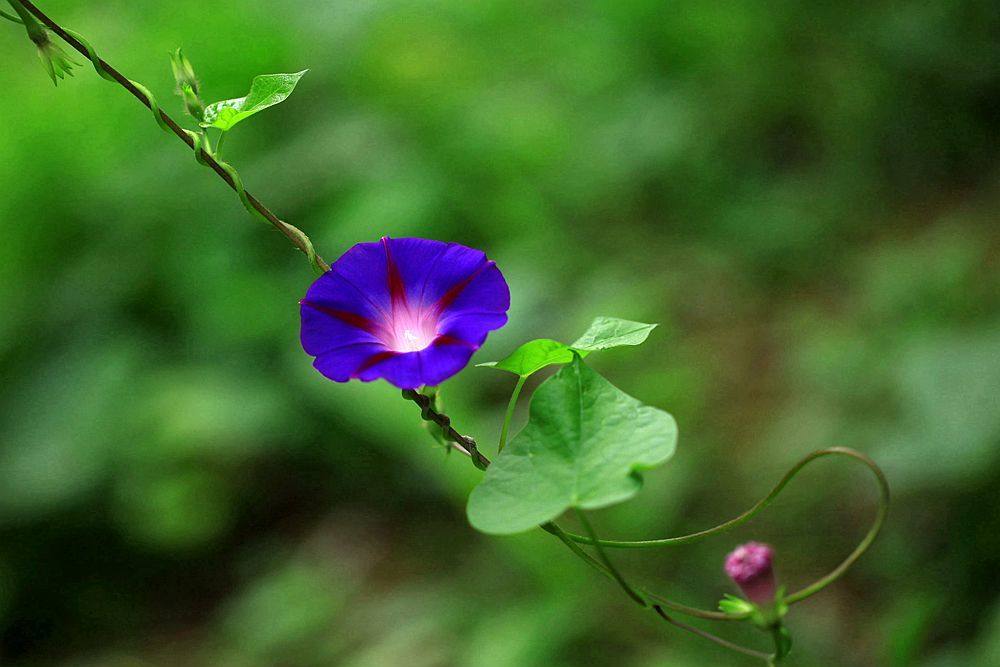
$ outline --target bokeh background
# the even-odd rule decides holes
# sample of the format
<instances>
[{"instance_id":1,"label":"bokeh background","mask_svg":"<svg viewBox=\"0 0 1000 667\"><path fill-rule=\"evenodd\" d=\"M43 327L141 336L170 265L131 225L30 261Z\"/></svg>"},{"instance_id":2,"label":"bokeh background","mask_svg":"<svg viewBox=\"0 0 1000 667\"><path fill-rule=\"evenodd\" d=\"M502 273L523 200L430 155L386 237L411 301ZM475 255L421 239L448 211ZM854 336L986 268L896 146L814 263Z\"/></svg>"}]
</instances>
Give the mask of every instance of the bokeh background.
<instances>
[{"instance_id":1,"label":"bokeh background","mask_svg":"<svg viewBox=\"0 0 1000 667\"><path fill-rule=\"evenodd\" d=\"M254 74L311 69L290 100L237 127L226 146L253 193L308 234L331 261L353 243L409 234L487 248L513 287L511 323L491 337L476 361L499 358L530 337L573 340L597 314L661 323L646 345L594 355L592 362L622 389L677 416L679 451L634 501L594 516L602 533L628 538L663 536L710 526L755 502L794 460L816 447L848 444L883 463L896 493L887 531L846 580L793 609L794 666L1000 665L1000 227L1000 5L989 0L879 2L386 0L223 3L38 0L56 19L88 36L106 59L151 88L178 117L167 53L181 45L197 67L207 101L243 95ZM385 383L336 385L319 376L299 346L297 303L313 276L282 237L247 216L230 190L157 127L138 102L85 68L55 89L18 26L4 22L0 41L0 663L18 667L322 667L636 667L758 664L679 632L638 609L545 533L498 539L475 534L464 519L464 499L480 475L460 456L445 457L423 430L416 410ZM835 565L864 533L876 498L866 471L853 463L827 460L807 469L763 518L732 534L668 551L616 554L629 575L687 603L710 607L727 591L721 559L738 541L755 538L777 547L779 575L795 589ZM512 377L471 367L443 388L457 426L492 449ZM766 636L726 625L726 636L766 649Z\"/></svg>"}]
</instances>

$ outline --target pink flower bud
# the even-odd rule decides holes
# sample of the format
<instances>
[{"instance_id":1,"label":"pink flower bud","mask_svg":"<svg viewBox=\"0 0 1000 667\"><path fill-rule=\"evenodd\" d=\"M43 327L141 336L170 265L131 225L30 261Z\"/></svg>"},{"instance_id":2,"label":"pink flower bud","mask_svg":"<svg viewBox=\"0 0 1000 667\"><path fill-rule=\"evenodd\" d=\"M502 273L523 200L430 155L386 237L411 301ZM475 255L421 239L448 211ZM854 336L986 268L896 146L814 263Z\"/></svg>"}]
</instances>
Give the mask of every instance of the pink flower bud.
<instances>
[{"instance_id":1,"label":"pink flower bud","mask_svg":"<svg viewBox=\"0 0 1000 667\"><path fill-rule=\"evenodd\" d=\"M755 542L751 542L738 547L725 558L725 573L740 587L747 599L758 605L767 606L774 602L776 588L774 575L772 567L773 551L771 547L765 544Z\"/></svg>"}]
</instances>

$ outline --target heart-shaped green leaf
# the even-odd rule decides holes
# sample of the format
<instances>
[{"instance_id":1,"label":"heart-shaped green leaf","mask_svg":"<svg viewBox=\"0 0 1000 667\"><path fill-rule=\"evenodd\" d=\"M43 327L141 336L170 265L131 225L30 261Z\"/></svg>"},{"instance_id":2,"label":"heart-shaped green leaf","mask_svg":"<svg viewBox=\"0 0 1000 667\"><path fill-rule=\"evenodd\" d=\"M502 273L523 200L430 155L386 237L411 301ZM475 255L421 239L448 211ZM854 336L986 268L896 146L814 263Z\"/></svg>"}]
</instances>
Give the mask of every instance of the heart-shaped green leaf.
<instances>
[{"instance_id":1,"label":"heart-shaped green leaf","mask_svg":"<svg viewBox=\"0 0 1000 667\"><path fill-rule=\"evenodd\" d=\"M299 80L308 70L295 73L260 75L254 78L247 96L213 103L205 107L202 127L216 127L226 132L243 120L265 109L284 101L291 94Z\"/></svg>"},{"instance_id":2,"label":"heart-shaped green leaf","mask_svg":"<svg viewBox=\"0 0 1000 667\"><path fill-rule=\"evenodd\" d=\"M507 446L488 469L483 481L471 494L467 510L470 522L477 529L490 534L510 534L524 531L557 517L569 508L593 509L624 501L639 491L642 481L638 471L663 463L674 453L677 435L676 423L668 413L645 405L622 392L577 358L540 386L532 398L528 425Z\"/></svg>"},{"instance_id":3,"label":"heart-shaped green leaf","mask_svg":"<svg viewBox=\"0 0 1000 667\"><path fill-rule=\"evenodd\" d=\"M657 325L638 322L603 316L598 316L592 323L588 329L571 347L578 350L593 351L628 345L639 345L647 339L650 333Z\"/></svg>"},{"instance_id":4,"label":"heart-shaped green leaf","mask_svg":"<svg viewBox=\"0 0 1000 667\"><path fill-rule=\"evenodd\" d=\"M506 358L498 362L488 362L477 365L483 367L490 367L510 372L520 376L526 377L550 365L570 363L575 355L570 347L557 341L549 339L537 339L525 343Z\"/></svg>"}]
</instances>

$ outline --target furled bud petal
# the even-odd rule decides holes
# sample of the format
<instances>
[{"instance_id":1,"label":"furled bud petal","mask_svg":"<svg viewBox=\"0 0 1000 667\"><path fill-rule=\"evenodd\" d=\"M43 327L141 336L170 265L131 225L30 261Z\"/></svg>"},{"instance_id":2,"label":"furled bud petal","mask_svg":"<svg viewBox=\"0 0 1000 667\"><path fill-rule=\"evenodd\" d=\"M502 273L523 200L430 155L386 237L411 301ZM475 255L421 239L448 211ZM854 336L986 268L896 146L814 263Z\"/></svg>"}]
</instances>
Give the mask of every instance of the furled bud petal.
<instances>
[{"instance_id":1,"label":"furled bud petal","mask_svg":"<svg viewBox=\"0 0 1000 667\"><path fill-rule=\"evenodd\" d=\"M758 605L763 606L771 605L775 601L776 586L772 567L773 551L771 547L765 544L755 542L751 542L738 547L725 558L725 573L740 587L747 599Z\"/></svg>"},{"instance_id":2,"label":"furled bud petal","mask_svg":"<svg viewBox=\"0 0 1000 667\"><path fill-rule=\"evenodd\" d=\"M182 97L186 112L200 122L203 118L205 105L200 97L199 84L190 61L183 54L180 48L171 54L171 63L175 81L177 94Z\"/></svg>"},{"instance_id":3,"label":"furled bud petal","mask_svg":"<svg viewBox=\"0 0 1000 667\"><path fill-rule=\"evenodd\" d=\"M191 63L183 53L179 47L175 52L171 54L171 63L175 81L180 92L186 84L190 86L194 94L198 95L199 89L199 85Z\"/></svg>"}]
</instances>

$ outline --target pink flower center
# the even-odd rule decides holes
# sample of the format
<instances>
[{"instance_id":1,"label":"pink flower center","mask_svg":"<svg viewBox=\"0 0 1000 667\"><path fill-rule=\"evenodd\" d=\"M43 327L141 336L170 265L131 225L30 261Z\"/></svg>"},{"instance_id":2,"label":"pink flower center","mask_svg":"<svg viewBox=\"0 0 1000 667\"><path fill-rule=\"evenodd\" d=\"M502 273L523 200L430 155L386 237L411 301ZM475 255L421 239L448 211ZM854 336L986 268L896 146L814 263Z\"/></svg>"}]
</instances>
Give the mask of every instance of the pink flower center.
<instances>
[{"instance_id":1,"label":"pink flower center","mask_svg":"<svg viewBox=\"0 0 1000 667\"><path fill-rule=\"evenodd\" d=\"M390 320L385 328L381 337L383 341L390 350L402 353L420 351L431 345L437 336L437 318L431 314L412 311L404 305L395 303Z\"/></svg>"}]
</instances>

